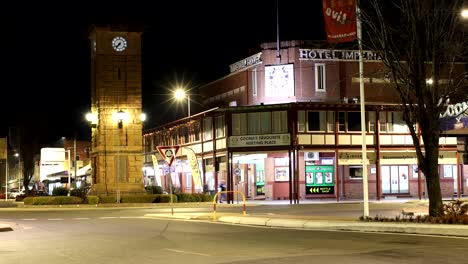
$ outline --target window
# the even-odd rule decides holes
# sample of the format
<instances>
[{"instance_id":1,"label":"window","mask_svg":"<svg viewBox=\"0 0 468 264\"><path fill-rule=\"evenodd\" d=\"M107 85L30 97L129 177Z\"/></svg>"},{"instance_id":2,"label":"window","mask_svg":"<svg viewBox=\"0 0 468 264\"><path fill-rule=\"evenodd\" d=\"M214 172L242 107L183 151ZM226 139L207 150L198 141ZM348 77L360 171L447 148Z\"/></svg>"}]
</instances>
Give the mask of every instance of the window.
<instances>
[{"instance_id":1,"label":"window","mask_svg":"<svg viewBox=\"0 0 468 264\"><path fill-rule=\"evenodd\" d=\"M339 129L337 130L342 131L346 131L346 112L339 112L338 115L338 123L339 127L338 127Z\"/></svg>"},{"instance_id":2,"label":"window","mask_svg":"<svg viewBox=\"0 0 468 264\"><path fill-rule=\"evenodd\" d=\"M328 111L327 114L327 130L328 132L332 132L335 131L335 112L332 111Z\"/></svg>"},{"instance_id":3,"label":"window","mask_svg":"<svg viewBox=\"0 0 468 264\"><path fill-rule=\"evenodd\" d=\"M409 131L407 126L404 120L403 119L403 113L401 112L388 112L388 118L387 120L391 121L389 125L390 125L390 131L395 132L407 132Z\"/></svg>"},{"instance_id":4,"label":"window","mask_svg":"<svg viewBox=\"0 0 468 264\"><path fill-rule=\"evenodd\" d=\"M193 127L194 139L195 141L199 141L200 139L200 125L199 123L195 123Z\"/></svg>"},{"instance_id":5,"label":"window","mask_svg":"<svg viewBox=\"0 0 468 264\"><path fill-rule=\"evenodd\" d=\"M326 116L326 112L324 111L309 111L307 112L308 126L308 131L326 131L326 121L327 123Z\"/></svg>"},{"instance_id":6,"label":"window","mask_svg":"<svg viewBox=\"0 0 468 264\"><path fill-rule=\"evenodd\" d=\"M273 124L272 125L272 133L285 133L288 131L287 122L287 111L275 111L273 112L272 113L273 117L272 120Z\"/></svg>"},{"instance_id":7,"label":"window","mask_svg":"<svg viewBox=\"0 0 468 264\"><path fill-rule=\"evenodd\" d=\"M252 80L251 78L252 86L252 94L254 97L257 96L257 68L254 68L252 71L252 76L251 74Z\"/></svg>"},{"instance_id":8,"label":"window","mask_svg":"<svg viewBox=\"0 0 468 264\"><path fill-rule=\"evenodd\" d=\"M351 179L362 179L363 175L363 170L362 166L349 166L349 175Z\"/></svg>"},{"instance_id":9,"label":"window","mask_svg":"<svg viewBox=\"0 0 468 264\"><path fill-rule=\"evenodd\" d=\"M305 111L298 111L298 132L304 132L305 130Z\"/></svg>"},{"instance_id":10,"label":"window","mask_svg":"<svg viewBox=\"0 0 468 264\"><path fill-rule=\"evenodd\" d=\"M386 112L379 112L379 118L380 128L380 132L387 132L387 121Z\"/></svg>"},{"instance_id":11,"label":"window","mask_svg":"<svg viewBox=\"0 0 468 264\"><path fill-rule=\"evenodd\" d=\"M180 129L181 135L180 134L181 138L181 143L183 144L185 143L189 143L189 131L187 127L183 127Z\"/></svg>"},{"instance_id":12,"label":"window","mask_svg":"<svg viewBox=\"0 0 468 264\"><path fill-rule=\"evenodd\" d=\"M271 133L271 112L256 112L252 113L248 113L248 133L249 135L258 134L267 134Z\"/></svg>"},{"instance_id":13,"label":"window","mask_svg":"<svg viewBox=\"0 0 468 264\"><path fill-rule=\"evenodd\" d=\"M241 113L237 114L232 114L232 134L233 136L246 135L247 133L247 114L245 113Z\"/></svg>"},{"instance_id":14,"label":"window","mask_svg":"<svg viewBox=\"0 0 468 264\"><path fill-rule=\"evenodd\" d=\"M325 91L326 89L326 77L325 64L315 64L315 90L318 91Z\"/></svg>"},{"instance_id":15,"label":"window","mask_svg":"<svg viewBox=\"0 0 468 264\"><path fill-rule=\"evenodd\" d=\"M205 117L203 120L203 126L204 140L208 140L212 139L212 117Z\"/></svg>"},{"instance_id":16,"label":"window","mask_svg":"<svg viewBox=\"0 0 468 264\"><path fill-rule=\"evenodd\" d=\"M261 125L261 129L260 133L263 134L270 134L271 132L271 112L261 112L260 115Z\"/></svg>"},{"instance_id":17,"label":"window","mask_svg":"<svg viewBox=\"0 0 468 264\"><path fill-rule=\"evenodd\" d=\"M216 138L223 137L225 136L224 129L224 116L219 116L215 117L215 124Z\"/></svg>"},{"instance_id":18,"label":"window","mask_svg":"<svg viewBox=\"0 0 468 264\"><path fill-rule=\"evenodd\" d=\"M374 111L370 111L369 113L368 111L368 126L367 130L370 132L373 132L377 129L375 128L376 122L376 113Z\"/></svg>"},{"instance_id":19,"label":"window","mask_svg":"<svg viewBox=\"0 0 468 264\"><path fill-rule=\"evenodd\" d=\"M347 112L348 126L348 131L361 131L361 113L359 112Z\"/></svg>"}]
</instances>

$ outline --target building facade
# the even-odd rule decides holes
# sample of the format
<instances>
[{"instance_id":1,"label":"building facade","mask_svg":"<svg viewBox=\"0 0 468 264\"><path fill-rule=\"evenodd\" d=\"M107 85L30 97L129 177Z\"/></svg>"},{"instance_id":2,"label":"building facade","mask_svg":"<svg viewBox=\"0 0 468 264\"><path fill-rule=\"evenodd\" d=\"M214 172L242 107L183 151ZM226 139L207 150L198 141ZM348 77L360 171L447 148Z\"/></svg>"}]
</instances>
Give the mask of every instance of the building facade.
<instances>
[{"instance_id":1,"label":"building facade","mask_svg":"<svg viewBox=\"0 0 468 264\"><path fill-rule=\"evenodd\" d=\"M232 73L200 88L207 111L148 130L143 132L144 152L144 174L146 184L159 184L166 188L169 180L183 192L216 191L219 182L226 182L229 191L240 191L250 199L284 200L297 201L304 199L363 199L363 166L367 166L370 199L379 199L403 197L427 198L424 175L418 168L413 141L402 115L397 93L391 86L384 67L375 52L363 51L364 66L365 100L365 142L367 151L365 165L362 159L362 145L358 66L359 52L354 50L330 49L321 43L302 41L281 42L281 50L275 50L276 43L265 43L261 45L261 51L229 66ZM457 148L457 137L441 136L440 141L439 173L443 197L462 196L468 186L468 171ZM181 146L174 165L169 168L155 150L157 146ZM188 150L196 153L202 177L203 187L194 185L188 160Z\"/></svg>"}]
</instances>

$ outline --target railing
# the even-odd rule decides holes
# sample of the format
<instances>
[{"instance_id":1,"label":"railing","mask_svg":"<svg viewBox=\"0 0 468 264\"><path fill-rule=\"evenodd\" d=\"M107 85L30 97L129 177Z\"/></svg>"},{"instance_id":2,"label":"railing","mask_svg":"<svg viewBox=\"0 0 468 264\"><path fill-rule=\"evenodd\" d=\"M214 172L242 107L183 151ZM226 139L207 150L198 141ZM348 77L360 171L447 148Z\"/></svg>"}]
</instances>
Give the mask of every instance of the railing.
<instances>
[{"instance_id":1,"label":"railing","mask_svg":"<svg viewBox=\"0 0 468 264\"><path fill-rule=\"evenodd\" d=\"M216 207L218 196L223 193L237 193L241 195L242 196L243 204L243 215L246 215L246 202L245 195L240 191L220 191L216 193L213 199L213 220L216 220Z\"/></svg>"}]
</instances>

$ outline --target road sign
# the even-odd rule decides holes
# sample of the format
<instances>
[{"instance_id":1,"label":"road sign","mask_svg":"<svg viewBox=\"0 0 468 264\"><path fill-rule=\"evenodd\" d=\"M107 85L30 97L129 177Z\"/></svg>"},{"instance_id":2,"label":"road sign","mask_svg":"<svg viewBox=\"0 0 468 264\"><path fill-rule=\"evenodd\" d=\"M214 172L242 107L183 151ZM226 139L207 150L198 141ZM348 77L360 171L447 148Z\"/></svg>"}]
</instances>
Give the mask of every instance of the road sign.
<instances>
[{"instance_id":1,"label":"road sign","mask_svg":"<svg viewBox=\"0 0 468 264\"><path fill-rule=\"evenodd\" d=\"M178 150L179 148L179 146L158 146L156 147L159 152L164 160L167 162L168 166L172 166L171 165L175 158Z\"/></svg>"}]
</instances>

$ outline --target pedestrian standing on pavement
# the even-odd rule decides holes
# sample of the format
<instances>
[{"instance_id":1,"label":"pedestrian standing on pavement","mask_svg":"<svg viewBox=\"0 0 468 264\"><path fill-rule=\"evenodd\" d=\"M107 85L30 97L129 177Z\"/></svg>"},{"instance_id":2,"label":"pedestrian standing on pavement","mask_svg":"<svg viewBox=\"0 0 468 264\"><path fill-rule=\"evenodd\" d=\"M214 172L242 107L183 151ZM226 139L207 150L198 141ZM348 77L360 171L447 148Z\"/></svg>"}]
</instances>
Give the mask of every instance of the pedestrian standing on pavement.
<instances>
[{"instance_id":1,"label":"pedestrian standing on pavement","mask_svg":"<svg viewBox=\"0 0 468 264\"><path fill-rule=\"evenodd\" d=\"M226 200L226 195L225 190L226 192L226 186L224 181L221 181L220 186L219 184L219 189L221 193L220 192L219 203L222 203L224 199L225 202Z\"/></svg>"}]
</instances>

